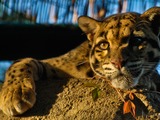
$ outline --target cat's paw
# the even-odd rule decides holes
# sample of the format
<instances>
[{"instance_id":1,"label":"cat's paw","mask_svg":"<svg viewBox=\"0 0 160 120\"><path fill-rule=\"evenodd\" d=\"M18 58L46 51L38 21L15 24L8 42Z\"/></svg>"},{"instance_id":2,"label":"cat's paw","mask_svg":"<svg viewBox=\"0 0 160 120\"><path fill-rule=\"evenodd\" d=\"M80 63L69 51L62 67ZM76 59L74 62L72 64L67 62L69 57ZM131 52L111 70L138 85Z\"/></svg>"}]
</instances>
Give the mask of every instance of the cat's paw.
<instances>
[{"instance_id":1,"label":"cat's paw","mask_svg":"<svg viewBox=\"0 0 160 120\"><path fill-rule=\"evenodd\" d=\"M28 78L26 78L21 81L15 81L11 84L5 84L2 88L0 94L0 108L6 115L11 116L15 116L23 113L27 111L28 109L32 108L35 103L36 99L36 95L35 90L31 83L28 81L31 81L26 79ZM24 81L26 82L21 82Z\"/></svg>"}]
</instances>

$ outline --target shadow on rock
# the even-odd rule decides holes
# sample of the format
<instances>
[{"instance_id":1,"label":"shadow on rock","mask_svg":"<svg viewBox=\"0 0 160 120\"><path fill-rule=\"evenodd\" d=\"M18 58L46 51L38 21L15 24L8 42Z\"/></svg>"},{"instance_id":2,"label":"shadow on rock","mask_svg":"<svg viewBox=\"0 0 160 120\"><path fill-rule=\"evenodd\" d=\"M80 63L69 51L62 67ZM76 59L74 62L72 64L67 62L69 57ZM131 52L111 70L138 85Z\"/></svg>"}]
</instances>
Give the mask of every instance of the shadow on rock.
<instances>
[{"instance_id":1,"label":"shadow on rock","mask_svg":"<svg viewBox=\"0 0 160 120\"><path fill-rule=\"evenodd\" d=\"M48 115L50 110L55 102L56 102L57 96L57 94L63 91L63 86L66 85L68 80L66 79L59 79L61 78L57 79L42 81L37 81L36 84L37 99L35 105L29 110L25 113L19 116L20 117L38 116L43 116Z\"/></svg>"}]
</instances>

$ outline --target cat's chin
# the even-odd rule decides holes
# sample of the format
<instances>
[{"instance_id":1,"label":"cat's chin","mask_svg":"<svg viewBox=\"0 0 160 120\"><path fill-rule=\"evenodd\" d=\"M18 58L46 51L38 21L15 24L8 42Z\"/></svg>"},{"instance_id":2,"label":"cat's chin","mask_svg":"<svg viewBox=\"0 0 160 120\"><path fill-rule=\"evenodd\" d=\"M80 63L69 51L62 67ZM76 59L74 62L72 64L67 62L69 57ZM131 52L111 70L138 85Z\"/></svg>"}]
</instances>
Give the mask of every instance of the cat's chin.
<instances>
[{"instance_id":1,"label":"cat's chin","mask_svg":"<svg viewBox=\"0 0 160 120\"><path fill-rule=\"evenodd\" d=\"M138 79L136 78L127 77L123 75L122 75L118 76L118 77L111 80L111 83L114 88L116 88L124 90L130 89L134 87L138 84Z\"/></svg>"}]
</instances>

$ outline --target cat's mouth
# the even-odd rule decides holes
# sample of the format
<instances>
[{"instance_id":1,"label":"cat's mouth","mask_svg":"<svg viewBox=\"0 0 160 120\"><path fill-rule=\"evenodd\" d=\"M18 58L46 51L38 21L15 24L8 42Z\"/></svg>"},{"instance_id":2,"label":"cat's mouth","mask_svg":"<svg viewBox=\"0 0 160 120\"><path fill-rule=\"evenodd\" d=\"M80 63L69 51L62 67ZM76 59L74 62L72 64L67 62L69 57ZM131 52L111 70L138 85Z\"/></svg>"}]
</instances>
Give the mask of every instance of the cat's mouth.
<instances>
[{"instance_id":1,"label":"cat's mouth","mask_svg":"<svg viewBox=\"0 0 160 120\"><path fill-rule=\"evenodd\" d=\"M138 72L134 71L130 71L124 67L120 70L116 70L109 75L106 74L107 79L110 81L111 81L112 86L116 88L125 89L129 89L137 85L140 78L143 72L143 70L139 71L141 72L137 71Z\"/></svg>"},{"instance_id":2,"label":"cat's mouth","mask_svg":"<svg viewBox=\"0 0 160 120\"><path fill-rule=\"evenodd\" d=\"M100 67L99 65L97 68L94 66L93 67L96 74L110 81L113 87L123 89L128 89L132 88L138 84L139 80L143 73L143 69L134 69L126 67L124 66L120 68L122 69L117 69L114 65L110 64L104 64Z\"/></svg>"}]
</instances>

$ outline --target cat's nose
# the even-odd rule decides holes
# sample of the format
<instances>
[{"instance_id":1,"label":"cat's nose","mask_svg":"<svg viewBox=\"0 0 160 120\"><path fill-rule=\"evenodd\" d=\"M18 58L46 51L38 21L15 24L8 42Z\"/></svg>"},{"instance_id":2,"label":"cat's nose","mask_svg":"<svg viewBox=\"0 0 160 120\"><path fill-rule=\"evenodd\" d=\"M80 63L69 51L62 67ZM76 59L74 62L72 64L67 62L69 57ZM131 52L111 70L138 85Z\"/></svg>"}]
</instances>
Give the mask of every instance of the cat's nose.
<instances>
[{"instance_id":1,"label":"cat's nose","mask_svg":"<svg viewBox=\"0 0 160 120\"><path fill-rule=\"evenodd\" d=\"M111 62L114 66L116 68L120 70L124 65L125 63L126 62L121 59L112 59Z\"/></svg>"},{"instance_id":2,"label":"cat's nose","mask_svg":"<svg viewBox=\"0 0 160 120\"><path fill-rule=\"evenodd\" d=\"M120 62L118 61L113 61L112 59L111 63L113 64L115 68L120 69L122 68L120 67L122 67Z\"/></svg>"}]
</instances>

